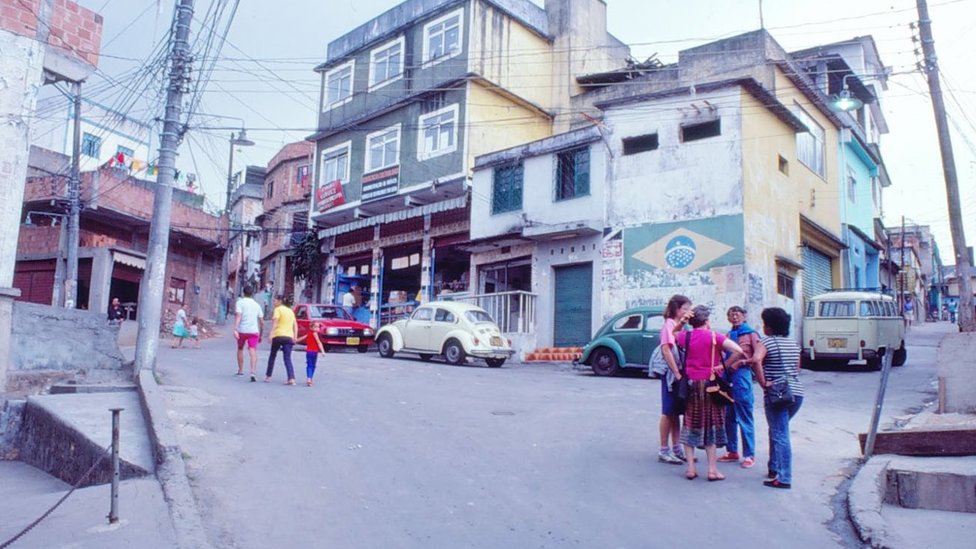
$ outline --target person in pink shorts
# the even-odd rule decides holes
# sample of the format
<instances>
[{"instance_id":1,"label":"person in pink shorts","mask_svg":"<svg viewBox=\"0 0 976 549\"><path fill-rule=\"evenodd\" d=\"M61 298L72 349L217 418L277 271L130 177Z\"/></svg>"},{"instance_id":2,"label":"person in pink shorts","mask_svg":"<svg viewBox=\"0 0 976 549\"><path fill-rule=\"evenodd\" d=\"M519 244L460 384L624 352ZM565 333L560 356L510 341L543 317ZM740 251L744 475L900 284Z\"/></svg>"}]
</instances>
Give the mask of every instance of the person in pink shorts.
<instances>
[{"instance_id":1,"label":"person in pink shorts","mask_svg":"<svg viewBox=\"0 0 976 549\"><path fill-rule=\"evenodd\" d=\"M257 346L260 341L264 323L262 306L253 299L253 289L249 286L244 289L244 296L237 301L235 309L235 323L234 334L237 344L237 360L238 370L236 375L244 376L244 345L248 347L250 362L250 382L256 382L257 352Z\"/></svg>"}]
</instances>

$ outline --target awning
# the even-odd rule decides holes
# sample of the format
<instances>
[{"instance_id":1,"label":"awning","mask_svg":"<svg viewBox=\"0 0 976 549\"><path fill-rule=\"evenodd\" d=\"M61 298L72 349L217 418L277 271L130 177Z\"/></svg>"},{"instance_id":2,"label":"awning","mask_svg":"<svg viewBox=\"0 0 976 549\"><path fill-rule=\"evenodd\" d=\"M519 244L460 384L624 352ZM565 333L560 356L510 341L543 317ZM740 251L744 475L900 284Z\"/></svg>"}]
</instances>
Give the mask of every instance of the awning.
<instances>
[{"instance_id":1,"label":"awning","mask_svg":"<svg viewBox=\"0 0 976 549\"><path fill-rule=\"evenodd\" d=\"M113 261L121 264L140 269L145 270L146 264L146 260L142 258L121 252L117 251L113 251Z\"/></svg>"}]
</instances>

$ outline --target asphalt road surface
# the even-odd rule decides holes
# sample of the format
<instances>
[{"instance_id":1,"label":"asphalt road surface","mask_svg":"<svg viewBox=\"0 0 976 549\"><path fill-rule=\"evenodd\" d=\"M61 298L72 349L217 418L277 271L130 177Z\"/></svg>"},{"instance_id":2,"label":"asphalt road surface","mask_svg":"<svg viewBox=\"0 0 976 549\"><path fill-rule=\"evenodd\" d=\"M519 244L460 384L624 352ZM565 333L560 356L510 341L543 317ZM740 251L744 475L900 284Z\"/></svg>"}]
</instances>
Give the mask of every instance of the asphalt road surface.
<instances>
[{"instance_id":1,"label":"asphalt road surface","mask_svg":"<svg viewBox=\"0 0 976 549\"><path fill-rule=\"evenodd\" d=\"M758 465L748 471L733 464L719 464L728 480L706 483L703 462L695 482L684 479L684 467L656 462L659 382L641 377L601 378L554 364L508 365L492 370L479 363L458 367L408 356L382 360L375 352L322 354L314 388L304 386L304 351L294 352L298 386L286 386L280 356L273 383L263 383L263 363L256 384L238 376L231 338L205 341L202 349L160 349L159 370L169 398L170 416L178 430L190 480L212 542L218 547L453 548L632 548L694 546L859 547L845 516L843 489L861 454L855 435L868 429L880 377L878 372L804 371L801 378L808 392L802 408L793 421L794 481L792 490L765 489L766 424L760 407L756 409ZM924 325L911 333L908 364L893 370L881 422L889 424L934 397L935 347L946 326ZM268 345L263 341L259 359L266 360Z\"/></svg>"}]
</instances>

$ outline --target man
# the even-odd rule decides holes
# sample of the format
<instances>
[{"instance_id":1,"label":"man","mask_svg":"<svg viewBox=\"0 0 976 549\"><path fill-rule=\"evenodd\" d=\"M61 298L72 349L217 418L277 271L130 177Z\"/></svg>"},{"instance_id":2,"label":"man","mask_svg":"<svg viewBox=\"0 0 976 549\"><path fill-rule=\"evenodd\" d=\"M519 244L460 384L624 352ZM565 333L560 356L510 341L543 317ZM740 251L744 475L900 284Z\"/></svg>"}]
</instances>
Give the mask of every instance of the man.
<instances>
[{"instance_id":1,"label":"man","mask_svg":"<svg viewBox=\"0 0 976 549\"><path fill-rule=\"evenodd\" d=\"M116 325L121 326L125 318L125 311L121 305L118 298L114 297L111 301L111 303L108 309L108 320L111 325Z\"/></svg>"},{"instance_id":2,"label":"man","mask_svg":"<svg viewBox=\"0 0 976 549\"><path fill-rule=\"evenodd\" d=\"M753 374L750 361L755 350L759 335L746 322L746 310L739 306L731 306L727 312L727 317L733 328L728 334L729 338L737 343L743 349L744 357L738 356L731 362L727 362L728 380L732 386L732 395L735 401L726 410L727 453L718 460L721 462L738 462L740 458L738 442L740 429L742 440L742 468L751 468L755 462L755 430L753 412Z\"/></svg>"},{"instance_id":3,"label":"man","mask_svg":"<svg viewBox=\"0 0 976 549\"><path fill-rule=\"evenodd\" d=\"M956 323L957 305L956 301L951 301L948 306L949 318L950 323Z\"/></svg>"},{"instance_id":4,"label":"man","mask_svg":"<svg viewBox=\"0 0 976 549\"><path fill-rule=\"evenodd\" d=\"M343 307L347 309L350 314L357 305L357 297L359 294L359 289L357 285L353 284L350 288L348 292L343 295L342 302Z\"/></svg>"},{"instance_id":5,"label":"man","mask_svg":"<svg viewBox=\"0 0 976 549\"><path fill-rule=\"evenodd\" d=\"M254 289L248 286L243 291L244 297L238 300L235 307L235 319L234 336L237 343L237 358L238 370L236 375L243 376L244 353L243 349L246 344L249 350L250 362L250 382L256 382L257 346L260 341L264 323L263 310L260 304L252 298Z\"/></svg>"}]
</instances>

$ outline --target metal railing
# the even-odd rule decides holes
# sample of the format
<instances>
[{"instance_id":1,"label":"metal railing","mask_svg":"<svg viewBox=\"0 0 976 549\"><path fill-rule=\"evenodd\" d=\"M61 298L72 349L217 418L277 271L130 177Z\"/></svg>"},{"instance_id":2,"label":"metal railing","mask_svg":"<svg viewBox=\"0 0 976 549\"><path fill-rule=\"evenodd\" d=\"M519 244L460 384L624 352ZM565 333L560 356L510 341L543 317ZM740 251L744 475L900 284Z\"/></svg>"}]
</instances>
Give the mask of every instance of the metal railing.
<instances>
[{"instance_id":1,"label":"metal railing","mask_svg":"<svg viewBox=\"0 0 976 549\"><path fill-rule=\"evenodd\" d=\"M503 333L529 333L534 331L536 315L536 295L525 291L507 291L488 294L468 295L451 297L456 301L474 304L486 310L496 322Z\"/></svg>"}]
</instances>

